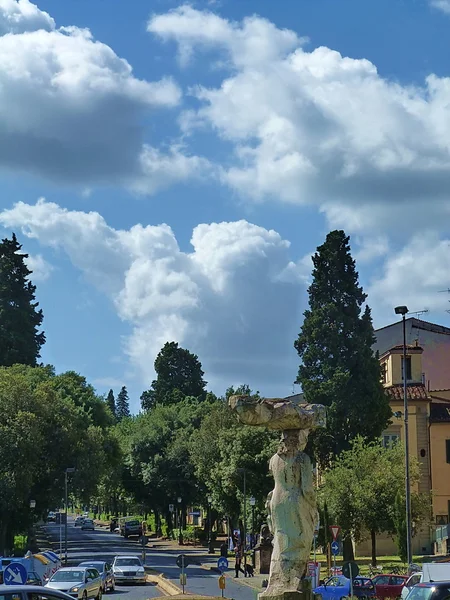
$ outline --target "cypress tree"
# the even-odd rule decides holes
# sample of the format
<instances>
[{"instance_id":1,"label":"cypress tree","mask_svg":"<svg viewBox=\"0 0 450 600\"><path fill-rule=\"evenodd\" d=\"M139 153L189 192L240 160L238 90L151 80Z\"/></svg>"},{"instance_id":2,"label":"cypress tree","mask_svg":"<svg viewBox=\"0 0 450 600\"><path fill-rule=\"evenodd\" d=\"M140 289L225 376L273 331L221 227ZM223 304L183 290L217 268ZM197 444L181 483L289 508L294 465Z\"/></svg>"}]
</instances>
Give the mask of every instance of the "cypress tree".
<instances>
[{"instance_id":1,"label":"cypress tree","mask_svg":"<svg viewBox=\"0 0 450 600\"><path fill-rule=\"evenodd\" d=\"M35 301L35 294L36 288L29 279L31 272L27 267L25 261L28 255L20 252L22 247L18 242L14 233L11 239L4 238L0 243L0 366L10 366L17 363L35 366L40 355L40 350L45 341L45 333L39 330L43 320L42 310L38 309L39 303Z\"/></svg>"},{"instance_id":2,"label":"cypress tree","mask_svg":"<svg viewBox=\"0 0 450 600\"><path fill-rule=\"evenodd\" d=\"M113 416L116 417L116 404L114 394L112 389L110 389L107 396L106 401L107 405L109 408Z\"/></svg>"},{"instance_id":3,"label":"cypress tree","mask_svg":"<svg viewBox=\"0 0 450 600\"><path fill-rule=\"evenodd\" d=\"M349 239L341 229L329 233L324 244L318 247L313 259L313 280L308 290L309 298L309 309L304 312L304 322L299 335L294 345L302 361L296 382L302 385L306 401L327 406L327 428L310 436L312 448L321 465L328 465L333 456L348 448L352 439L359 435L369 440L377 439L387 424L391 415L388 399L381 383L380 364L372 348L375 338L370 309L367 305L362 309L367 297L359 283L358 274L350 250Z\"/></svg>"},{"instance_id":4,"label":"cypress tree","mask_svg":"<svg viewBox=\"0 0 450 600\"><path fill-rule=\"evenodd\" d=\"M119 421L125 418L130 416L129 401L128 393L126 388L127 387L123 386L120 391L117 398L116 405L116 417Z\"/></svg>"}]
</instances>

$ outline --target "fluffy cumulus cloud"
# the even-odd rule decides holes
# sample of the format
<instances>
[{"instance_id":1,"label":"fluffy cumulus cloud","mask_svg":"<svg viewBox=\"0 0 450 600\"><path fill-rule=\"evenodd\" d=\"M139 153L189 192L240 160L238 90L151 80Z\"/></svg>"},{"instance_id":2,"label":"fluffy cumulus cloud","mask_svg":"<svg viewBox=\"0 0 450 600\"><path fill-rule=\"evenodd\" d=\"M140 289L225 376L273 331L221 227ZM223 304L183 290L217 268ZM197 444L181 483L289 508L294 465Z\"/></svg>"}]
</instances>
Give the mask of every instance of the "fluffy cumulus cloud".
<instances>
[{"instance_id":1,"label":"fluffy cumulus cloud","mask_svg":"<svg viewBox=\"0 0 450 600\"><path fill-rule=\"evenodd\" d=\"M32 272L32 276L31 278L33 282L42 282L48 280L53 270L53 266L49 262L45 260L41 254L35 255L28 255L25 261L27 266Z\"/></svg>"},{"instance_id":2,"label":"fluffy cumulus cloud","mask_svg":"<svg viewBox=\"0 0 450 600\"><path fill-rule=\"evenodd\" d=\"M380 76L375 65L363 58L350 58L324 46L307 51L298 35L291 31L279 29L265 19L255 16L236 23L209 12L182 6L165 14L153 15L148 24L148 31L166 42L174 41L178 46L181 58L195 60L194 51L210 52L211 60L217 61L217 51L222 57L223 80L218 87L193 86L191 93L199 102L200 108L183 113L181 124L186 132L192 133L201 128L208 128L235 148L231 165L222 171L223 181L243 195L259 201L269 198L299 204L316 203L333 224L340 225L344 214L353 231L366 231L368 226L397 224L406 204L410 209L421 203L432 205L427 218L442 223L442 210L448 212L448 191L450 183L450 110L448 102L450 79L429 74L421 87L401 85Z\"/></svg>"},{"instance_id":3,"label":"fluffy cumulus cloud","mask_svg":"<svg viewBox=\"0 0 450 600\"><path fill-rule=\"evenodd\" d=\"M28 0L0 0L0 167L32 173L58 181L87 187L92 184L114 183L150 193L171 182L196 176L199 166L192 157L184 156L180 148L173 147L165 154L143 143L143 120L156 111L176 107L182 98L180 88L169 78L151 82L136 78L129 63L116 55L110 47L94 39L89 30L69 26L57 28L52 18ZM183 163L183 169L170 168L170 162Z\"/></svg>"},{"instance_id":4,"label":"fluffy cumulus cloud","mask_svg":"<svg viewBox=\"0 0 450 600\"><path fill-rule=\"evenodd\" d=\"M286 394L296 374L296 360L292 345L300 321L301 301L304 296L305 258L296 263L289 259L289 243L273 230L268 230L245 221L201 224L194 229L191 240L192 252L182 252L169 225L150 226L136 225L127 231L110 228L100 214L66 210L41 198L35 205L20 203L0 214L0 223L9 228L20 228L26 236L37 239L41 244L65 251L74 265L81 270L89 281L112 299L121 318L131 324L132 332L126 341L125 350L146 384L151 380L154 357L166 340L175 340L199 354L211 384L219 391L231 383L247 382L275 392L277 383Z\"/></svg>"}]
</instances>

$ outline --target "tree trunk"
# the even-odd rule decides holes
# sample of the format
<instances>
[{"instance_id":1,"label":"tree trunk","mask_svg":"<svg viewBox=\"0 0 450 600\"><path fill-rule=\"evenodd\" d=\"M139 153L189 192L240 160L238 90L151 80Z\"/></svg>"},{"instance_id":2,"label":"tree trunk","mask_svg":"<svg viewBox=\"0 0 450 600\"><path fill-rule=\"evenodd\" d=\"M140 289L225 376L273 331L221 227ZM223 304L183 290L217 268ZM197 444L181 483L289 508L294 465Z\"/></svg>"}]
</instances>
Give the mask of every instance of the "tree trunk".
<instances>
[{"instance_id":1,"label":"tree trunk","mask_svg":"<svg viewBox=\"0 0 450 600\"><path fill-rule=\"evenodd\" d=\"M354 561L354 553L352 540L350 536L347 537L343 539L343 558L344 562L350 561Z\"/></svg>"},{"instance_id":2,"label":"tree trunk","mask_svg":"<svg viewBox=\"0 0 450 600\"><path fill-rule=\"evenodd\" d=\"M372 561L372 565L375 566L377 565L377 561L376 542L376 533L374 529L372 529L371 532L371 549Z\"/></svg>"}]
</instances>

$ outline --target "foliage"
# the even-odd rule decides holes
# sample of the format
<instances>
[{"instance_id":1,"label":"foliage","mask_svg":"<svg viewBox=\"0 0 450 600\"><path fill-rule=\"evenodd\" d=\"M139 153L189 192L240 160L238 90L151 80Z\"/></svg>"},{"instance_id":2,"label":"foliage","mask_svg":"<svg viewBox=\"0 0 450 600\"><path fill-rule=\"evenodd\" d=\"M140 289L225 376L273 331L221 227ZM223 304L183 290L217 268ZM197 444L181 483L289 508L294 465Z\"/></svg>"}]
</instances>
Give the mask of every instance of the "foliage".
<instances>
[{"instance_id":1,"label":"foliage","mask_svg":"<svg viewBox=\"0 0 450 600\"><path fill-rule=\"evenodd\" d=\"M405 500L400 491L396 493L394 508L394 524L396 533L395 538L399 557L405 565L407 561L407 530L406 517Z\"/></svg>"},{"instance_id":2,"label":"foliage","mask_svg":"<svg viewBox=\"0 0 450 600\"><path fill-rule=\"evenodd\" d=\"M34 366L40 356L40 350L45 341L44 333L38 331L43 319L43 313L38 308L39 304L35 300L35 294L36 288L28 278L32 272L27 268L25 260L29 255L20 253L22 247L18 242L14 233L11 240L6 238L1 241L0 246L0 365L9 366L18 363Z\"/></svg>"},{"instance_id":3,"label":"foliage","mask_svg":"<svg viewBox=\"0 0 450 600\"><path fill-rule=\"evenodd\" d=\"M123 386L120 391L117 398L116 405L116 409L115 414L118 421L119 421L130 416L129 401L128 393L126 388L127 387Z\"/></svg>"},{"instance_id":4,"label":"foliage","mask_svg":"<svg viewBox=\"0 0 450 600\"><path fill-rule=\"evenodd\" d=\"M171 405L182 401L184 397L191 396L203 401L206 396L206 383L203 379L204 374L197 356L185 349L179 347L177 342L167 342L158 354L154 364L157 379L153 381L150 389L141 395L142 410L150 410L157 404Z\"/></svg>"},{"instance_id":5,"label":"foliage","mask_svg":"<svg viewBox=\"0 0 450 600\"><path fill-rule=\"evenodd\" d=\"M106 403L110 411L114 418L116 417L116 404L113 390L111 389L110 389L107 396L106 401Z\"/></svg>"},{"instance_id":6,"label":"foliage","mask_svg":"<svg viewBox=\"0 0 450 600\"><path fill-rule=\"evenodd\" d=\"M370 309L367 304L363 312L362 307L367 297L359 283L354 261L350 252L349 239L343 231L332 231L327 235L325 243L318 247L313 259L313 281L309 288L309 309L304 312L305 319L300 333L294 345L302 361L298 372L297 383L301 383L307 402L327 405L327 428L310 435L310 443L321 465L326 466L335 455L349 448L351 440L360 435L369 440L377 439L388 422L392 412L380 381L380 365L372 349L375 339Z\"/></svg>"},{"instance_id":7,"label":"foliage","mask_svg":"<svg viewBox=\"0 0 450 600\"><path fill-rule=\"evenodd\" d=\"M400 443L386 449L378 442L367 443L361 436L352 441L350 449L342 453L325 473L320 495L323 505L326 498L327 507L335 522L340 524L344 538L352 537L357 542L366 538L371 532L375 534L385 532L393 534L397 531L398 515L394 508L397 504L398 497L404 497L405 472L403 457L403 450ZM415 520L417 524L423 523L426 517L426 508L431 500L424 494L412 493L412 507ZM419 467L416 460L410 460L411 484L413 487L419 481ZM374 555L371 560L377 560Z\"/></svg>"}]
</instances>

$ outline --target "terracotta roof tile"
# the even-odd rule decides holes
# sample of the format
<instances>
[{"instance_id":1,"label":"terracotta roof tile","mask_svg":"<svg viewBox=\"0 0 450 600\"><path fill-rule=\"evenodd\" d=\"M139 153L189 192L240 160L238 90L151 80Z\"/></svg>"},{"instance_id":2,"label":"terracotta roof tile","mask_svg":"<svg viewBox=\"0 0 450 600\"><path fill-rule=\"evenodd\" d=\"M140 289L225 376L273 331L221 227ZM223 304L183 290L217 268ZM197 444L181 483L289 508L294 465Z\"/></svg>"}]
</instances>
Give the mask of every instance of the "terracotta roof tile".
<instances>
[{"instance_id":1,"label":"terracotta roof tile","mask_svg":"<svg viewBox=\"0 0 450 600\"><path fill-rule=\"evenodd\" d=\"M407 387L408 399L413 400L431 400L423 384L408 384ZM398 385L394 385L385 389L388 395L394 400L402 400L404 396L403 384Z\"/></svg>"}]
</instances>

